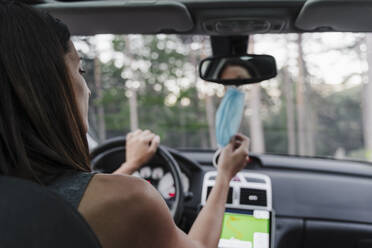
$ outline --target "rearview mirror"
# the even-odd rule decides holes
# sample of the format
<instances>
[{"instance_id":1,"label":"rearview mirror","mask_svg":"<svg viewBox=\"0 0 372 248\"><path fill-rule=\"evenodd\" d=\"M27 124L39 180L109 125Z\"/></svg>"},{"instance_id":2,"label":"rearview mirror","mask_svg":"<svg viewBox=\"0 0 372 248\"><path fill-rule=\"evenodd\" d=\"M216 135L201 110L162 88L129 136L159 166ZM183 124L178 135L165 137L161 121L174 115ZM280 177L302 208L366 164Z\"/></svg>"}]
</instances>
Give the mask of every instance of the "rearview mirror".
<instances>
[{"instance_id":1,"label":"rearview mirror","mask_svg":"<svg viewBox=\"0 0 372 248\"><path fill-rule=\"evenodd\" d=\"M240 56L230 56L210 57L201 61L199 68L200 77L204 80L218 83L226 85L239 85L256 83L275 77L277 74L276 63L274 57L267 55L253 55L247 54Z\"/></svg>"}]
</instances>

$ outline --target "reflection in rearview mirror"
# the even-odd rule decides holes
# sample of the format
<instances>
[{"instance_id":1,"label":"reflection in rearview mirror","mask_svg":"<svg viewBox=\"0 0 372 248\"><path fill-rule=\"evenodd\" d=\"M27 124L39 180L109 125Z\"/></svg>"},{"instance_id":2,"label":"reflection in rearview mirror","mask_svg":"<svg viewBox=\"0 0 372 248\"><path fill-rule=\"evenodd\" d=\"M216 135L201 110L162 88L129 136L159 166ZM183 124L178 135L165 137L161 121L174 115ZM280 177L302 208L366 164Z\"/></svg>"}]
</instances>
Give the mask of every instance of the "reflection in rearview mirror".
<instances>
[{"instance_id":1,"label":"reflection in rearview mirror","mask_svg":"<svg viewBox=\"0 0 372 248\"><path fill-rule=\"evenodd\" d=\"M248 55L238 56L210 57L202 61L199 68L200 77L205 80L220 83L226 85L240 85L260 82L274 77L277 75L276 64L274 57L267 55Z\"/></svg>"}]
</instances>

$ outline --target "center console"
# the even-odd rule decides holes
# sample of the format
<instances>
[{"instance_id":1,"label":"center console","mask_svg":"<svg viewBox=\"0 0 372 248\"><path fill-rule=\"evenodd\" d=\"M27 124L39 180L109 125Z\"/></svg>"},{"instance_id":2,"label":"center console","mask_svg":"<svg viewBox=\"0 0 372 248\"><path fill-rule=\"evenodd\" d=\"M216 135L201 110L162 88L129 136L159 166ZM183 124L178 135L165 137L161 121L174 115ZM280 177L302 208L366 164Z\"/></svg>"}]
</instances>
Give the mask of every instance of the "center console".
<instances>
[{"instance_id":1,"label":"center console","mask_svg":"<svg viewBox=\"0 0 372 248\"><path fill-rule=\"evenodd\" d=\"M230 184L222 228L221 236L218 248L268 248L272 247L273 235L272 227L273 225L272 194L271 181L269 177L265 175L256 173L251 173L240 172L236 176L230 183ZM201 204L205 205L208 197L215 183L217 175L217 171L212 171L205 174L203 183Z\"/></svg>"}]
</instances>

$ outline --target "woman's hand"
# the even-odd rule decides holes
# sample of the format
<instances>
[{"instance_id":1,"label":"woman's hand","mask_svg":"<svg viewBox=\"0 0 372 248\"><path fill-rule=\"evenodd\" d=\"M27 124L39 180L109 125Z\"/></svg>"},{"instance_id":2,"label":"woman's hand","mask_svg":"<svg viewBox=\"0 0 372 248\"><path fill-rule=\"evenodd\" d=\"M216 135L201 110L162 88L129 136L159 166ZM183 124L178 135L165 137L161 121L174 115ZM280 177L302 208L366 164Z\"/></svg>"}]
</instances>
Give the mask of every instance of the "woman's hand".
<instances>
[{"instance_id":1,"label":"woman's hand","mask_svg":"<svg viewBox=\"0 0 372 248\"><path fill-rule=\"evenodd\" d=\"M158 147L160 141L160 137L153 133L148 130L142 131L143 130L138 130L128 134L126 138L126 162L121 165L119 169L118 169L113 173L118 174L131 174L137 170L143 165L151 159L155 153Z\"/></svg>"},{"instance_id":2,"label":"woman's hand","mask_svg":"<svg viewBox=\"0 0 372 248\"><path fill-rule=\"evenodd\" d=\"M242 134L237 134L233 136L229 144L222 150L218 163L218 175L225 177L229 182L236 174L236 173L243 169L249 160L248 152L249 148L249 142L250 142L249 138Z\"/></svg>"}]
</instances>

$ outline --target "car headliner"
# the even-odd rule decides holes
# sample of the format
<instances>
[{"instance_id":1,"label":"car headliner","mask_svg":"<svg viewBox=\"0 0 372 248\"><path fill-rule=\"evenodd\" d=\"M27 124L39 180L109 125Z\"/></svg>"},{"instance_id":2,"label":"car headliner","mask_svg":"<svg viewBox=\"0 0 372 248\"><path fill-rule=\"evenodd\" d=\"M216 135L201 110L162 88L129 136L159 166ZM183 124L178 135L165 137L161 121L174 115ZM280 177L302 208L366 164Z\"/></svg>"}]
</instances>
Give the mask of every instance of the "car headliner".
<instances>
[{"instance_id":1,"label":"car headliner","mask_svg":"<svg viewBox=\"0 0 372 248\"><path fill-rule=\"evenodd\" d=\"M103 1L75 1L63 2L46 0L42 3L34 4L39 8L48 11L68 24L74 35L115 34L154 34L159 33L178 34L229 35L242 35L260 33L292 33L333 31L346 32L372 32L372 15L372 1L366 0L284 0L184 0L162 1L151 0Z\"/></svg>"}]
</instances>

